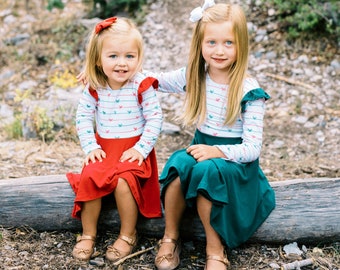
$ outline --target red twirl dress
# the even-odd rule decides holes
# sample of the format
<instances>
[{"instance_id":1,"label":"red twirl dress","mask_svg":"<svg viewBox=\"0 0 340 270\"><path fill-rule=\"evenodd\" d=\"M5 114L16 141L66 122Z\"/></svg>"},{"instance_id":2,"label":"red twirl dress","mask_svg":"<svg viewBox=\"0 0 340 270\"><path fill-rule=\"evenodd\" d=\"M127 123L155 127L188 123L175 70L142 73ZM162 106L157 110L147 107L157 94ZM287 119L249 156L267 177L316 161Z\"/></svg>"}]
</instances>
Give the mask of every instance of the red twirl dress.
<instances>
[{"instance_id":1,"label":"red twirl dress","mask_svg":"<svg viewBox=\"0 0 340 270\"><path fill-rule=\"evenodd\" d=\"M158 172L155 152L154 148L149 155L139 167L137 162L120 162L119 159L124 151L132 147L139 139L139 137L120 139L106 139L100 138L97 134L97 140L100 145L107 156L102 162L91 163L83 168L81 174L67 173L67 178L76 196L72 213L73 217L80 219L80 215L83 202L101 198L112 193L116 187L119 178L125 179L129 185L137 204L140 212L145 217L149 218L162 217L160 202L160 189L158 179Z\"/></svg>"}]
</instances>

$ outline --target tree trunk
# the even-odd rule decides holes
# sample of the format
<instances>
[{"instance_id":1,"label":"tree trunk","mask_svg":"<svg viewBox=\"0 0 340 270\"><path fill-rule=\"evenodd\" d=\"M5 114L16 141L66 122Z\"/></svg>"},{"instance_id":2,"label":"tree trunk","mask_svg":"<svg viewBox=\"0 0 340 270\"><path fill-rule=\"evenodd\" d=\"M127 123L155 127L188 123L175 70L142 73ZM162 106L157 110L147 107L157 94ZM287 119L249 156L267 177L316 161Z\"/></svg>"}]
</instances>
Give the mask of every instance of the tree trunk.
<instances>
[{"instance_id":1,"label":"tree trunk","mask_svg":"<svg viewBox=\"0 0 340 270\"><path fill-rule=\"evenodd\" d=\"M313 179L300 179L275 182L269 182L276 192L276 207L268 218L249 240L249 242L266 243L283 243L297 241L302 241L306 244L310 243L331 242L340 241L340 178L317 178ZM37 176L24 178L0 180L0 196L1 200L0 211L0 225L4 227L15 227L28 226L38 231L56 231L60 230L81 231L81 221L72 218L71 213L73 206L74 194L67 180L65 175L51 175L49 176ZM197 214L188 212L184 216L181 232L184 238L204 240L204 231ZM104 206L99 221L99 230L109 229L118 232L120 224L118 213L112 201L105 198ZM139 233L154 237L162 237L164 229L164 218L148 219L140 217L138 224Z\"/></svg>"}]
</instances>

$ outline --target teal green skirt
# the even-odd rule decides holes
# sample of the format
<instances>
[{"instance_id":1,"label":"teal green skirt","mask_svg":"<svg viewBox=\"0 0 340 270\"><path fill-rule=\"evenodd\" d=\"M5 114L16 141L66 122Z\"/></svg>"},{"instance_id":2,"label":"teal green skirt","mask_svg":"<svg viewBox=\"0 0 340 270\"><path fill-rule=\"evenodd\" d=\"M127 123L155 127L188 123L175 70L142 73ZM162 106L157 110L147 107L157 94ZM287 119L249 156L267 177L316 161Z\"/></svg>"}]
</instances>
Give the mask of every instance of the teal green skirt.
<instances>
[{"instance_id":1,"label":"teal green skirt","mask_svg":"<svg viewBox=\"0 0 340 270\"><path fill-rule=\"evenodd\" d=\"M213 203L210 222L212 226L221 237L229 248L233 248L238 246L248 240L264 221L275 207L275 195L273 190L269 184L267 179L259 166L259 159L249 163L240 164L219 158L210 159L198 163L190 154L186 153L186 148L173 153L165 165L160 178L160 183L162 184L161 195L163 202L167 186L178 176L179 176L183 193L188 207L196 208L196 198L198 194L202 195ZM204 134L197 130L191 144L205 144L209 145L238 144L242 143L242 138L224 138L216 137Z\"/></svg>"}]
</instances>

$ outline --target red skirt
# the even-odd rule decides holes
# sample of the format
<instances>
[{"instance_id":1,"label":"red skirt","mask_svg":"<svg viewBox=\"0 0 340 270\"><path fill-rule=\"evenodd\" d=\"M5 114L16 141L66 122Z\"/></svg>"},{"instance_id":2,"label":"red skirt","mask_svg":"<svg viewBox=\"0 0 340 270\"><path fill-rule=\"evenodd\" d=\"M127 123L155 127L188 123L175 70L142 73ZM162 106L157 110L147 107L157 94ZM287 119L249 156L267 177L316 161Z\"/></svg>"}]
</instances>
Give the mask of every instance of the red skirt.
<instances>
[{"instance_id":1,"label":"red skirt","mask_svg":"<svg viewBox=\"0 0 340 270\"><path fill-rule=\"evenodd\" d=\"M89 201L100 198L110 194L115 190L119 178L125 179L130 188L139 210L140 214L148 218L162 217L160 194L160 187L158 179L158 171L155 151L154 148L149 155L143 162L141 166L138 166L138 161L132 162L120 162L119 159L124 151L134 146L139 139L139 136L137 137L122 139L107 139L101 138L97 135L96 140L106 154L106 158L101 162L91 163L83 168L81 174L69 173L65 174L76 196L75 198L72 216L79 219L81 218L81 210L83 202Z\"/></svg>"}]
</instances>

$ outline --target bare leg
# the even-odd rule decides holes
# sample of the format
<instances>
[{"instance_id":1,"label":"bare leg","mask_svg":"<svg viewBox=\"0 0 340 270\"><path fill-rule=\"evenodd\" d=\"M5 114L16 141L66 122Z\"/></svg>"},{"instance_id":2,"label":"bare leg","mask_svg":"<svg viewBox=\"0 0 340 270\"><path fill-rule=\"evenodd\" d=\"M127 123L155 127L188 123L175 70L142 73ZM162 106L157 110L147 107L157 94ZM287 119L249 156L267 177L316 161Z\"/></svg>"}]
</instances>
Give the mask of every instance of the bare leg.
<instances>
[{"instance_id":1,"label":"bare leg","mask_svg":"<svg viewBox=\"0 0 340 270\"><path fill-rule=\"evenodd\" d=\"M219 256L223 259L224 253L224 247L219 236L210 224L210 217L212 205L212 202L208 200L204 197L202 195L198 195L197 200L197 207L198 213L203 225L205 231L207 244L206 248L206 252L207 256L210 255L215 255ZM206 270L217 270L221 269L225 270L226 266L222 263L218 261L212 260L207 260Z\"/></svg>"},{"instance_id":2,"label":"bare leg","mask_svg":"<svg viewBox=\"0 0 340 270\"><path fill-rule=\"evenodd\" d=\"M170 238L176 240L179 238L179 228L182 216L186 206L185 200L181 189L179 176L172 182L171 182L167 188L165 195L165 227L164 238ZM160 248L158 252L157 256L161 256L167 254L172 253L174 247L174 243L163 243Z\"/></svg>"},{"instance_id":3,"label":"bare leg","mask_svg":"<svg viewBox=\"0 0 340 270\"><path fill-rule=\"evenodd\" d=\"M97 224L101 208L101 198L90 201L84 202L81 212L81 219L83 231L83 235L87 235L95 237L97 234ZM84 249L89 249L93 246L93 241L87 240L83 240L76 244L77 248Z\"/></svg>"},{"instance_id":4,"label":"bare leg","mask_svg":"<svg viewBox=\"0 0 340 270\"><path fill-rule=\"evenodd\" d=\"M117 186L114 192L114 194L121 223L120 234L127 236L134 239L136 232L136 227L138 216L138 207L136 202L131 192L130 188L128 184L124 179L120 178L118 182ZM131 248L126 242L118 238L114 244L114 247L121 251L125 252L129 252Z\"/></svg>"}]
</instances>

